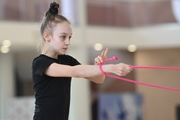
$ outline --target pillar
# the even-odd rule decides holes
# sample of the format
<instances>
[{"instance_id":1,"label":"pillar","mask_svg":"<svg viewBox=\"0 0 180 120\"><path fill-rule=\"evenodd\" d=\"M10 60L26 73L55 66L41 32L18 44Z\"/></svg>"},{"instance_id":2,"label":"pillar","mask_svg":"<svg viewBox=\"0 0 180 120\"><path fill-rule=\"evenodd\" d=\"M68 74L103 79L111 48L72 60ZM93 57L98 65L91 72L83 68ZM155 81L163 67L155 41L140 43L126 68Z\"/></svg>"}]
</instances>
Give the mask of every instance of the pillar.
<instances>
[{"instance_id":1,"label":"pillar","mask_svg":"<svg viewBox=\"0 0 180 120\"><path fill-rule=\"evenodd\" d=\"M6 107L6 102L8 98L13 97L15 93L14 92L14 73L13 58L11 54L9 53L5 54L1 54L0 52L0 107L1 105L0 110L0 119L3 120L5 119L6 115L5 111Z\"/></svg>"}]
</instances>

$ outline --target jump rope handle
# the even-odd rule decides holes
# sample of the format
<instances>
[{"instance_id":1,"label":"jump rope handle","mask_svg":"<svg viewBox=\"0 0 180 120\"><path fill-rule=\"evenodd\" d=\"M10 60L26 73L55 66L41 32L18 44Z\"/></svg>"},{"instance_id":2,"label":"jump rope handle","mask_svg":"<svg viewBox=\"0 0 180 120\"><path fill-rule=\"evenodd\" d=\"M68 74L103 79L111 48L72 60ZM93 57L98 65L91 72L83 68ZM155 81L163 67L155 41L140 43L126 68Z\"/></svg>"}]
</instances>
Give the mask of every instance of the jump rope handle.
<instances>
[{"instance_id":1,"label":"jump rope handle","mask_svg":"<svg viewBox=\"0 0 180 120\"><path fill-rule=\"evenodd\" d=\"M115 60L113 61L118 60L118 57L116 56L114 56L105 60L100 64L102 64L106 62L112 61Z\"/></svg>"}]
</instances>

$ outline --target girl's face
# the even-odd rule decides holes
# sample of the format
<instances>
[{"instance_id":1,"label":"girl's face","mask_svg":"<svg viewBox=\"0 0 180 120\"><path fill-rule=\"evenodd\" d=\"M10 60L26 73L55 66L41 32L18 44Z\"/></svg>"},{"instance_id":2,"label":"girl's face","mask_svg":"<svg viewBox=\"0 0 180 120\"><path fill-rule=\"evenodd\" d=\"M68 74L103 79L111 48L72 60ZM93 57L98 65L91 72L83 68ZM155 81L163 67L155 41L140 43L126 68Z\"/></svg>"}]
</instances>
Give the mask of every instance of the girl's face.
<instances>
[{"instance_id":1,"label":"girl's face","mask_svg":"<svg viewBox=\"0 0 180 120\"><path fill-rule=\"evenodd\" d=\"M70 44L70 40L72 36L72 30L70 24L71 23L69 23L65 21L66 22L57 23L57 25L53 28L53 32L50 38L49 44L51 48L51 50L52 50L57 53L64 54L65 54L65 53L67 50Z\"/></svg>"}]
</instances>

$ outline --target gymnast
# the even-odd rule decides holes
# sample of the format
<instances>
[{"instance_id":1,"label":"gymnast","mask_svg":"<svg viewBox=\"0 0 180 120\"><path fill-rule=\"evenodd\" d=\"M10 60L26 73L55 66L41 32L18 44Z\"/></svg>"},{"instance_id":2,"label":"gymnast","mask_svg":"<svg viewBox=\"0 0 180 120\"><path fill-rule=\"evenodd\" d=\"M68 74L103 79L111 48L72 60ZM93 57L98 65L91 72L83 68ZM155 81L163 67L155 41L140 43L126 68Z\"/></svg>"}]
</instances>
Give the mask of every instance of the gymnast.
<instances>
[{"instance_id":1,"label":"gymnast","mask_svg":"<svg viewBox=\"0 0 180 120\"><path fill-rule=\"evenodd\" d=\"M41 54L34 58L32 65L32 73L33 83L35 94L35 109L33 119L36 120L68 120L70 100L70 95L71 79L72 77L79 78L84 78L93 82L98 83L103 83L105 79L105 75L101 73L98 65L103 62L106 58L109 49L104 50L99 56L94 59L94 65L83 65L77 60L71 56L66 54L66 52L70 45L70 40L72 36L72 32L71 25L68 19L58 13L59 4L55 2L50 3L50 7L44 16L41 25L40 30L43 40L43 45ZM128 74L132 69L129 64L119 63L117 64L111 64L101 65L101 69L106 73L114 74L118 76L124 76Z\"/></svg>"}]
</instances>

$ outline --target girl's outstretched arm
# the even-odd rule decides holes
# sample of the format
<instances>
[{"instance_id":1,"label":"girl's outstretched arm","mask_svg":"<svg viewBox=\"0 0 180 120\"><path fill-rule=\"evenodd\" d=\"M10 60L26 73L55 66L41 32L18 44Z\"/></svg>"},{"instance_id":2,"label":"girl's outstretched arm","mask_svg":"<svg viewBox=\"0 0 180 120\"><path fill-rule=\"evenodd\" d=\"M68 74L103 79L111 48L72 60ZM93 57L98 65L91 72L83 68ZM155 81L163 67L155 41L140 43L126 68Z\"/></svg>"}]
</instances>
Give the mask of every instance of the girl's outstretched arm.
<instances>
[{"instance_id":1,"label":"girl's outstretched arm","mask_svg":"<svg viewBox=\"0 0 180 120\"><path fill-rule=\"evenodd\" d=\"M46 75L54 77L68 77L85 78L96 78L98 76L102 76L102 78L103 78L101 71L99 70L99 66L95 65L81 65L73 66L63 65L55 63L54 63L50 65L44 72ZM118 63L120 64L112 64L102 65L102 68L105 73L109 73L118 75L119 76L124 76L130 72L131 70L130 66L126 64L122 63ZM102 83L104 79L91 79L90 80L97 83Z\"/></svg>"},{"instance_id":2,"label":"girl's outstretched arm","mask_svg":"<svg viewBox=\"0 0 180 120\"><path fill-rule=\"evenodd\" d=\"M95 58L94 63L96 65L83 65L71 66L63 65L55 63L54 63L47 68L45 72L46 75L54 77L71 77L84 78L96 83L103 83L105 78L105 77L101 72L98 65L102 62L107 58L108 48L105 49L107 50L102 51L101 55ZM124 76L129 73L132 69L129 66L129 65L122 63L118 64L113 64L103 65L102 68L104 72L109 73L115 74L120 76Z\"/></svg>"}]
</instances>

